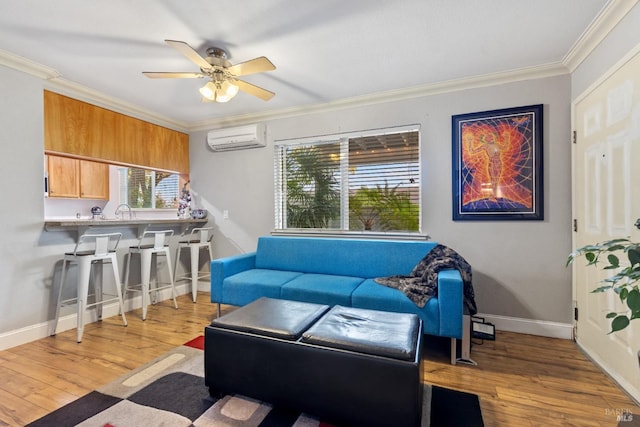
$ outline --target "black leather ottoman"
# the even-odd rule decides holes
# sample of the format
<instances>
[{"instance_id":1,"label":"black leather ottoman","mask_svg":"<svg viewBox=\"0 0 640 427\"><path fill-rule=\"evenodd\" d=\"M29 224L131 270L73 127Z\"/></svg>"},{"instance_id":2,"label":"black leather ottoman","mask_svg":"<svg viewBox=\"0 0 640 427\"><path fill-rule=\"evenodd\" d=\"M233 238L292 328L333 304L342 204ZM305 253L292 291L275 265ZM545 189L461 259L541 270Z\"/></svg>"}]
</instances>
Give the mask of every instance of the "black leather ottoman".
<instances>
[{"instance_id":1,"label":"black leather ottoman","mask_svg":"<svg viewBox=\"0 0 640 427\"><path fill-rule=\"evenodd\" d=\"M205 328L205 382L213 395L236 393L266 401L276 406L298 410L342 426L420 426L422 406L421 355L422 323L416 315L357 309L337 306L328 311L328 306L262 298L214 321Z\"/></svg>"}]
</instances>

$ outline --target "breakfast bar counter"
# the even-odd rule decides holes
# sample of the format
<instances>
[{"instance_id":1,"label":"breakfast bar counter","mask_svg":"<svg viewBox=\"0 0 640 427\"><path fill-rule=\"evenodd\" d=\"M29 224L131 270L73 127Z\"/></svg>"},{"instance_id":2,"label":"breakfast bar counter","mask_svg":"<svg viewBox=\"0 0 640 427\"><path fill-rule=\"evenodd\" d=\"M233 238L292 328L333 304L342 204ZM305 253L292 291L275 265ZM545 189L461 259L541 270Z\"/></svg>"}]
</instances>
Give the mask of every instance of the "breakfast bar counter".
<instances>
[{"instance_id":1,"label":"breakfast bar counter","mask_svg":"<svg viewBox=\"0 0 640 427\"><path fill-rule=\"evenodd\" d=\"M209 219L179 218L172 219L170 218L146 218L118 219L46 219L44 222L44 227L46 231L71 231L76 230L81 234L92 228L111 228L115 227L122 228L137 228L139 236L149 227L163 226L180 228L183 235L190 227L202 226L207 223Z\"/></svg>"}]
</instances>

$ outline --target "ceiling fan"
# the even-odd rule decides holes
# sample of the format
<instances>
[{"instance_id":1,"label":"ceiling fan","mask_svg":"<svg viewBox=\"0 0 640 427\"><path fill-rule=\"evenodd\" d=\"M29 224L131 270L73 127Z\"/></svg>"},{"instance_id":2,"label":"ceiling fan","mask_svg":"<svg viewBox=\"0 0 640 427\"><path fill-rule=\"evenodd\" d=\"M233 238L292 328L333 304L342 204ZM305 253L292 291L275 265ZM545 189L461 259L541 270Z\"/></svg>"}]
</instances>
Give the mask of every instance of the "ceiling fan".
<instances>
[{"instance_id":1,"label":"ceiling fan","mask_svg":"<svg viewBox=\"0 0 640 427\"><path fill-rule=\"evenodd\" d=\"M266 101L271 100L275 93L239 79L238 77L262 72L275 70L275 66L264 56L233 65L227 59L227 53L223 48L211 47L207 49L207 58L203 57L185 42L173 40L164 40L167 44L175 49L200 68L200 72L143 72L144 75L150 78L207 78L211 80L199 89L203 102L226 102L231 99L241 90Z\"/></svg>"}]
</instances>

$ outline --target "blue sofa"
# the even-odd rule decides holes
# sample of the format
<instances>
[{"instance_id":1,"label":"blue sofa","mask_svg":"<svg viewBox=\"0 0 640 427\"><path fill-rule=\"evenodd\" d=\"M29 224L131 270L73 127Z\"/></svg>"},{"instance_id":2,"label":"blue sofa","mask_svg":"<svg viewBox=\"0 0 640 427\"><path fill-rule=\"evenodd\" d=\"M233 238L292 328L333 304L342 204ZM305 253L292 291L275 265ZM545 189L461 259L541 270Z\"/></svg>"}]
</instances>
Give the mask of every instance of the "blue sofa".
<instances>
[{"instance_id":1,"label":"blue sofa","mask_svg":"<svg viewBox=\"0 0 640 427\"><path fill-rule=\"evenodd\" d=\"M423 320L425 334L452 338L452 364L456 361L456 339L463 339L463 299L463 284L460 274L457 270L440 271L438 278L438 296L431 298L423 308L418 307L400 291L375 283L373 278L395 275L409 275L418 262L438 244L430 241L409 241L333 238L282 237L268 236L258 238L257 251L249 253L213 260L211 264L211 301L218 304L218 316L221 304L243 306L261 297L266 297L395 312L415 313Z\"/></svg>"}]
</instances>

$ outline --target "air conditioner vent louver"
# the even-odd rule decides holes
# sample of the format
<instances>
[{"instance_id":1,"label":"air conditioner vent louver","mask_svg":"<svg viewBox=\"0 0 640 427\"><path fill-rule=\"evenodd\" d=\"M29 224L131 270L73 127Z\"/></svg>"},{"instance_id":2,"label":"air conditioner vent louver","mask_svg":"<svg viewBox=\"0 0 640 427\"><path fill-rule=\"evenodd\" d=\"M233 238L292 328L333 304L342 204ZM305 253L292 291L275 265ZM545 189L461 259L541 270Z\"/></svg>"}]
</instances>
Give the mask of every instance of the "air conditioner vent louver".
<instances>
[{"instance_id":1,"label":"air conditioner vent louver","mask_svg":"<svg viewBox=\"0 0 640 427\"><path fill-rule=\"evenodd\" d=\"M210 131L207 136L207 140L208 144L213 151L225 151L246 149L266 146L266 128L264 124L253 124L244 126L229 128L218 129Z\"/></svg>"}]
</instances>

